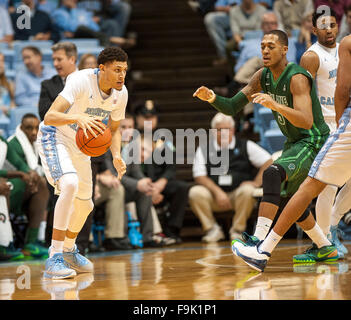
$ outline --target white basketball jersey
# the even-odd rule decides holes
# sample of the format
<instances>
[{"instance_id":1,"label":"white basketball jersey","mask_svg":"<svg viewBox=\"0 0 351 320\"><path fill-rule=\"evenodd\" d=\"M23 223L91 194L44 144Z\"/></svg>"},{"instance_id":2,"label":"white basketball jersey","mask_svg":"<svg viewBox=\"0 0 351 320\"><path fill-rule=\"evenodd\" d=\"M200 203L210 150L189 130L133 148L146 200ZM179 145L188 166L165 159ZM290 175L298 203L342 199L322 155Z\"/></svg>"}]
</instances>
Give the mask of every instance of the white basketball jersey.
<instances>
[{"instance_id":1,"label":"white basketball jersey","mask_svg":"<svg viewBox=\"0 0 351 320\"><path fill-rule=\"evenodd\" d=\"M335 48L329 48L322 46L318 41L310 47L307 51L313 51L318 55L319 59L319 68L315 76L317 92L320 102L322 108L322 112L324 117L327 122L331 121L335 121L334 93L336 85L337 70L339 61L338 51L339 43L337 43Z\"/></svg>"},{"instance_id":2,"label":"white basketball jersey","mask_svg":"<svg viewBox=\"0 0 351 320\"><path fill-rule=\"evenodd\" d=\"M98 84L98 77L99 69L85 69L71 74L67 79L66 84L62 92L59 94L69 102L72 106L65 112L68 114L81 114L86 113L100 119L108 119L110 114L113 121L118 121L125 118L125 113L128 97L128 91L124 85L121 91L112 89L111 94L108 96L100 91ZM77 125L74 124L70 125L57 126L57 132L62 136L69 139L74 140L76 135Z\"/></svg>"}]
</instances>

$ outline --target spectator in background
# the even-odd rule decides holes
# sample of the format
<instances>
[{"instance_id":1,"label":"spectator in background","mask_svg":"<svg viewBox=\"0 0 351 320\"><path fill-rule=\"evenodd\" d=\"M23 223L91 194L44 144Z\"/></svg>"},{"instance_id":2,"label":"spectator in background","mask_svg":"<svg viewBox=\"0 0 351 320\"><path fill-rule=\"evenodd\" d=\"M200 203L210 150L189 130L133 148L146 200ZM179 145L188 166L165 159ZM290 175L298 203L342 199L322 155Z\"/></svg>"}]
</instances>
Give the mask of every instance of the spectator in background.
<instances>
[{"instance_id":1,"label":"spectator in background","mask_svg":"<svg viewBox=\"0 0 351 320\"><path fill-rule=\"evenodd\" d=\"M218 59L213 61L214 65L222 65L226 63L226 44L228 40L232 37L230 26L229 12L231 7L235 4L235 0L217 0L214 6L214 11L208 12L204 17L204 23L207 31L211 39L215 46L217 54Z\"/></svg>"},{"instance_id":2,"label":"spectator in background","mask_svg":"<svg viewBox=\"0 0 351 320\"><path fill-rule=\"evenodd\" d=\"M312 28L313 30L312 17L312 13L309 13L304 17L298 37L298 38L295 45L296 45L296 60L299 65L300 61L300 60L302 56L305 52L311 45L317 41L317 36L313 33Z\"/></svg>"},{"instance_id":3,"label":"spectator in background","mask_svg":"<svg viewBox=\"0 0 351 320\"><path fill-rule=\"evenodd\" d=\"M32 172L37 172L34 176L36 180L36 186L34 190L26 190L23 197L23 211L27 212L29 223L26 233L26 236L23 251L27 256L31 256L35 258L47 258L48 250L39 243L38 238L39 229L42 222L46 220L47 207L49 198L49 191L47 185L46 179L43 174L43 171L39 163L39 157L36 145L37 134L39 129L39 119L33 114L25 114L22 119L21 124L17 126L16 130L14 135L8 138L8 147L12 149L17 155L19 158L23 159L26 165Z\"/></svg>"},{"instance_id":4,"label":"spectator in background","mask_svg":"<svg viewBox=\"0 0 351 320\"><path fill-rule=\"evenodd\" d=\"M259 30L261 26L262 15L267 11L266 7L262 6L261 4L257 4L252 0L242 0L241 4L231 8L229 13L230 19L230 26L232 34L232 38L227 44L227 49L229 60L232 56L232 51L240 51L240 44L244 37L246 31L250 31ZM231 64L232 69L234 66L234 61Z\"/></svg>"},{"instance_id":5,"label":"spectator in background","mask_svg":"<svg viewBox=\"0 0 351 320\"><path fill-rule=\"evenodd\" d=\"M80 70L90 68L96 68L98 67L96 55L92 54L86 53L88 54L83 54L80 59L78 66L78 70Z\"/></svg>"},{"instance_id":6,"label":"spectator in background","mask_svg":"<svg viewBox=\"0 0 351 320\"><path fill-rule=\"evenodd\" d=\"M206 242L216 242L225 238L222 228L217 224L213 214L214 211L220 212L222 211L233 210L234 214L232 226L229 232L232 240L235 238L241 238L241 233L245 231L247 226L247 221L251 214L257 200L253 196L253 192L255 188L261 187L262 183L262 176L265 169L272 163L272 159L269 153L252 141L242 140L235 136L235 126L233 118L218 112L211 121L211 128L217 130L216 136L211 138L209 147L205 150L203 146L199 146L196 153L193 165L193 176L197 185L192 187L189 192L189 201L193 212L199 219L203 229L206 233L202 240ZM225 148L229 150L229 165L222 174L212 172L213 169L219 169L218 164L211 159L211 154L216 153L216 160ZM222 134L226 130L228 135Z\"/></svg>"},{"instance_id":7,"label":"spectator in background","mask_svg":"<svg viewBox=\"0 0 351 320\"><path fill-rule=\"evenodd\" d=\"M293 30L299 30L303 21L304 17L308 14L314 12L314 6L312 0L275 0L273 6L273 10L277 16L278 20L278 29L285 31L289 37L292 36Z\"/></svg>"},{"instance_id":8,"label":"spectator in background","mask_svg":"<svg viewBox=\"0 0 351 320\"><path fill-rule=\"evenodd\" d=\"M341 21L339 34L338 34L337 38L337 42L340 42L342 39L343 38L348 35L351 34L351 5L347 7L347 8L344 15L343 16Z\"/></svg>"},{"instance_id":9,"label":"spectator in background","mask_svg":"<svg viewBox=\"0 0 351 320\"><path fill-rule=\"evenodd\" d=\"M336 14L336 21L339 26L340 26L343 15L346 13L348 6L350 6L351 5L351 1L349 0L314 0L314 8L317 9L320 5L325 5L333 9Z\"/></svg>"},{"instance_id":10,"label":"spectator in background","mask_svg":"<svg viewBox=\"0 0 351 320\"><path fill-rule=\"evenodd\" d=\"M61 33L61 38L95 38L100 41L100 45L105 47L112 44L127 48L135 45L135 40L116 36L112 33L114 33L113 21L107 20L100 26L98 22L100 18L93 17L92 13L86 10L77 8L77 0L63 0L61 6L53 12L52 16L54 23L58 28Z\"/></svg>"},{"instance_id":11,"label":"spectator in background","mask_svg":"<svg viewBox=\"0 0 351 320\"><path fill-rule=\"evenodd\" d=\"M4 55L0 52L0 118L2 113L3 114L7 116L9 115L9 110L11 107L15 107L14 92L14 84L7 79L5 73L5 59Z\"/></svg>"},{"instance_id":12,"label":"spectator in background","mask_svg":"<svg viewBox=\"0 0 351 320\"><path fill-rule=\"evenodd\" d=\"M19 5L27 5L30 9L30 15L31 19L30 24L30 28L25 28L19 29L17 26L17 22L19 18L23 13L22 12L18 13L16 11L11 14L12 25L14 30L14 40L52 40L56 43L59 39L59 34L54 28L53 24L49 15L45 12L39 9L35 4L35 0L22 0L22 3Z\"/></svg>"},{"instance_id":13,"label":"spectator in background","mask_svg":"<svg viewBox=\"0 0 351 320\"><path fill-rule=\"evenodd\" d=\"M70 42L59 42L51 47L53 52L52 56L53 64L56 70L57 74L52 77L51 79L45 80L41 83L40 97L39 102L39 110L40 120L43 121L46 113L55 99L58 95L63 89L67 78L73 72L77 71L76 65L78 56L77 49L74 43Z\"/></svg>"},{"instance_id":14,"label":"spectator in background","mask_svg":"<svg viewBox=\"0 0 351 320\"><path fill-rule=\"evenodd\" d=\"M0 42L5 42L10 43L13 41L14 37L14 31L12 26L11 19L7 10L2 7L0 7L0 22L1 20L0 27Z\"/></svg>"},{"instance_id":15,"label":"spectator in background","mask_svg":"<svg viewBox=\"0 0 351 320\"><path fill-rule=\"evenodd\" d=\"M22 49L22 57L26 70L23 70L23 72L17 72L15 80L15 101L17 106L38 106L40 94L41 82L52 77L54 75L55 71L47 66L42 65L42 55L39 49L33 46L27 46Z\"/></svg>"},{"instance_id":16,"label":"spectator in background","mask_svg":"<svg viewBox=\"0 0 351 320\"><path fill-rule=\"evenodd\" d=\"M48 0L50 1L44 0L38 0L37 6L39 10L43 11L50 15L58 6L59 0Z\"/></svg>"},{"instance_id":17,"label":"spectator in background","mask_svg":"<svg viewBox=\"0 0 351 320\"><path fill-rule=\"evenodd\" d=\"M152 150L152 154L149 158L145 158L144 164L142 166L143 174L147 177L151 179L154 191L153 195L159 199L162 197L161 201L156 200L154 204L159 206L168 207L165 221L162 227L165 235L170 238L174 239L177 243L181 243L180 233L183 223L186 207L188 200L188 192L190 185L183 181L176 179L175 148L170 140L163 139L161 132L159 130L160 137L153 137L153 139L157 139L156 143L151 146ZM149 130L144 121L150 121L152 125L151 129L154 134L158 124L157 108L153 100L148 100L135 107L134 111L136 116L137 128L141 133L145 130ZM171 154L173 159L168 159L162 164L158 164L154 161L155 157L160 156L164 159Z\"/></svg>"}]
</instances>

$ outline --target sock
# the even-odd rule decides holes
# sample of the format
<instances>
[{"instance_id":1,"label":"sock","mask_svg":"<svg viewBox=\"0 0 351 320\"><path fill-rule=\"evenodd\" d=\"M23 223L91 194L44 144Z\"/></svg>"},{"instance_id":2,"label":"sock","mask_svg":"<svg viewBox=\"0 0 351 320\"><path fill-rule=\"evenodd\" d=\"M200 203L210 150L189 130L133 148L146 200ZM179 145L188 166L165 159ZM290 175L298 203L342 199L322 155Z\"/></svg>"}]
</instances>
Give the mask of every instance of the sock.
<instances>
[{"instance_id":1,"label":"sock","mask_svg":"<svg viewBox=\"0 0 351 320\"><path fill-rule=\"evenodd\" d=\"M38 235L38 240L41 241L45 241L45 234L47 223L46 221L43 221L40 223Z\"/></svg>"},{"instance_id":2,"label":"sock","mask_svg":"<svg viewBox=\"0 0 351 320\"><path fill-rule=\"evenodd\" d=\"M37 241L38 237L39 228L28 228L26 234L25 240L25 244L31 243L35 243Z\"/></svg>"},{"instance_id":3,"label":"sock","mask_svg":"<svg viewBox=\"0 0 351 320\"><path fill-rule=\"evenodd\" d=\"M267 252L271 253L282 238L283 237L277 234L272 230L271 230L268 235L259 247L259 250L263 252Z\"/></svg>"},{"instance_id":4,"label":"sock","mask_svg":"<svg viewBox=\"0 0 351 320\"><path fill-rule=\"evenodd\" d=\"M305 232L317 246L319 248L323 247L324 246L330 246L331 244L331 243L324 234L321 229L317 223L316 222L314 226L312 229L308 230L304 230Z\"/></svg>"},{"instance_id":5,"label":"sock","mask_svg":"<svg viewBox=\"0 0 351 320\"><path fill-rule=\"evenodd\" d=\"M66 235L64 242L64 250L65 252L69 252L72 251L72 250L74 246L76 241L76 237L72 239L73 238L68 238Z\"/></svg>"},{"instance_id":6,"label":"sock","mask_svg":"<svg viewBox=\"0 0 351 320\"><path fill-rule=\"evenodd\" d=\"M63 251L64 241L52 240L51 242L50 253L49 259L50 258L55 254L58 253L62 253Z\"/></svg>"},{"instance_id":7,"label":"sock","mask_svg":"<svg viewBox=\"0 0 351 320\"><path fill-rule=\"evenodd\" d=\"M268 233L273 222L274 221L270 219L262 216L259 216L257 222L254 235L255 236L260 240L264 240Z\"/></svg>"}]
</instances>

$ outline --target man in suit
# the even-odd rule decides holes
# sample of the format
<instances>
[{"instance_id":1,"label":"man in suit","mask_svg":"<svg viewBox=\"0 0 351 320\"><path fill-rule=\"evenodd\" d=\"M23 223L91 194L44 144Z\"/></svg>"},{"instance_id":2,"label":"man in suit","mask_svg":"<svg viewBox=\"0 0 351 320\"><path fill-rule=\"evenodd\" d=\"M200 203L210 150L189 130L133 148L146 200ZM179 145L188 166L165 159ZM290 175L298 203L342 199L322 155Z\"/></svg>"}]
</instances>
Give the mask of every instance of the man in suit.
<instances>
[{"instance_id":1,"label":"man in suit","mask_svg":"<svg viewBox=\"0 0 351 320\"><path fill-rule=\"evenodd\" d=\"M63 89L65 84L66 78L72 73L78 70L76 64L78 56L77 49L74 43L68 42L61 42L52 46L53 55L52 56L54 66L58 74L47 80L42 81L39 103L39 110L40 120L43 121L46 113L58 95ZM48 187L50 192L50 196L48 208L48 212L46 234L46 240L50 242L51 236L49 233L52 229L53 217L53 212L57 198L51 185L48 182ZM81 232L80 237L84 236L87 232ZM78 238L77 245L80 243Z\"/></svg>"}]
</instances>

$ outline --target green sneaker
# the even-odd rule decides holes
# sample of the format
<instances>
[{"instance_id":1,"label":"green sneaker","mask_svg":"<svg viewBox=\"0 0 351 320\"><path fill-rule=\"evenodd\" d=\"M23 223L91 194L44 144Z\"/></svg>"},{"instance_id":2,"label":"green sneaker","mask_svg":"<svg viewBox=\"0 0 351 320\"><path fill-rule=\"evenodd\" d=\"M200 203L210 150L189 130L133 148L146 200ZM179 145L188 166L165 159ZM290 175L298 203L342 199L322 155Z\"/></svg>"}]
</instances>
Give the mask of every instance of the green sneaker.
<instances>
[{"instance_id":1,"label":"green sneaker","mask_svg":"<svg viewBox=\"0 0 351 320\"><path fill-rule=\"evenodd\" d=\"M19 261L24 260L24 256L22 252L16 249L15 248L12 243L7 247L1 246L0 247L0 261Z\"/></svg>"},{"instance_id":2,"label":"green sneaker","mask_svg":"<svg viewBox=\"0 0 351 320\"><path fill-rule=\"evenodd\" d=\"M37 243L29 243L25 244L22 251L26 257L30 257L36 259L47 259L48 257L48 249Z\"/></svg>"},{"instance_id":3,"label":"green sneaker","mask_svg":"<svg viewBox=\"0 0 351 320\"><path fill-rule=\"evenodd\" d=\"M313 243L311 247L306 250L303 254L295 255L293 258L293 262L296 263L305 263L326 262L334 261L338 260L338 253L336 248L334 245L326 246L319 248L317 247L315 243Z\"/></svg>"}]
</instances>

